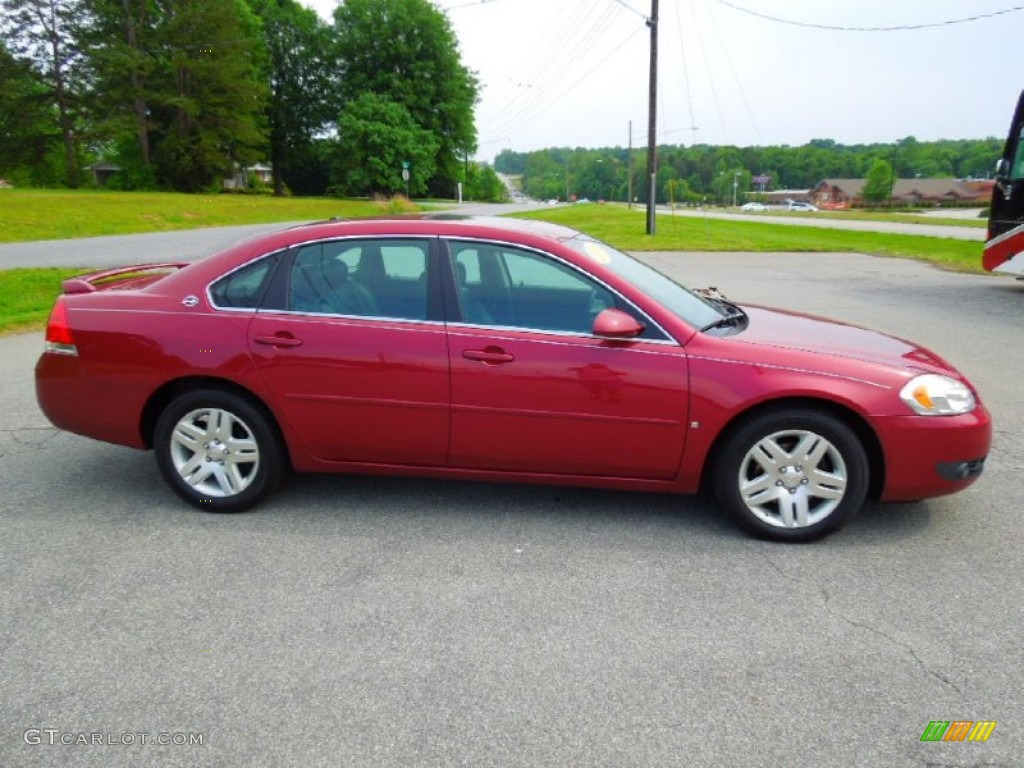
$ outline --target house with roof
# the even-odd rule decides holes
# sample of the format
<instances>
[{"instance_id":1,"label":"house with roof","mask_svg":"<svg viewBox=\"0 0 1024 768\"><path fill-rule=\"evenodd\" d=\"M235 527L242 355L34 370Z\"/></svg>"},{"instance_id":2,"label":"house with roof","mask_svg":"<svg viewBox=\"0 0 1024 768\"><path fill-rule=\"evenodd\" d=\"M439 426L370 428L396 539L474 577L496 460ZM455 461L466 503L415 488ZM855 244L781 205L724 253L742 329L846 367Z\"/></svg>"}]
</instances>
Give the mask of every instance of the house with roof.
<instances>
[{"instance_id":1,"label":"house with roof","mask_svg":"<svg viewBox=\"0 0 1024 768\"><path fill-rule=\"evenodd\" d=\"M896 179L889 204L899 206L919 206L946 207L984 205L989 203L994 182L983 180L962 180L950 178L915 179ZM810 201L822 209L838 209L863 206L862 192L866 183L866 179L824 179L810 190Z\"/></svg>"}]
</instances>

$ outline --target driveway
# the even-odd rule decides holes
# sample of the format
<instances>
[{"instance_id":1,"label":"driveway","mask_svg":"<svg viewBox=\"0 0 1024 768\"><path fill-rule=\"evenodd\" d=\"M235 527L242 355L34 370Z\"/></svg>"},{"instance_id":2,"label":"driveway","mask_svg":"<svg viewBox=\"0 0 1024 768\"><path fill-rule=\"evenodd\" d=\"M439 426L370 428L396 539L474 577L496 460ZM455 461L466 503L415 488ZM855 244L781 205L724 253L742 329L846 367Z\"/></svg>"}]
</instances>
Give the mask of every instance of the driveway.
<instances>
[{"instance_id":1,"label":"driveway","mask_svg":"<svg viewBox=\"0 0 1024 768\"><path fill-rule=\"evenodd\" d=\"M983 478L963 494L918 504L870 506L837 535L813 545L787 546L746 539L701 499L571 489L341 476L297 476L252 514L212 515L188 508L163 486L151 455L54 431L35 407L31 370L42 344L38 334L0 338L0 655L0 766L38 766L525 766L1013 766L1024 756L1022 606L1024 590L1024 418L1019 403L1024 370L1024 286L1007 279L942 272L914 262L849 254L654 253L643 257L694 286L713 285L739 301L779 304L869 325L930 344L973 377L996 420L995 444ZM924 743L920 735L935 720L990 720L998 723L987 743ZM155 744L160 733L186 743Z\"/></svg>"}]
</instances>

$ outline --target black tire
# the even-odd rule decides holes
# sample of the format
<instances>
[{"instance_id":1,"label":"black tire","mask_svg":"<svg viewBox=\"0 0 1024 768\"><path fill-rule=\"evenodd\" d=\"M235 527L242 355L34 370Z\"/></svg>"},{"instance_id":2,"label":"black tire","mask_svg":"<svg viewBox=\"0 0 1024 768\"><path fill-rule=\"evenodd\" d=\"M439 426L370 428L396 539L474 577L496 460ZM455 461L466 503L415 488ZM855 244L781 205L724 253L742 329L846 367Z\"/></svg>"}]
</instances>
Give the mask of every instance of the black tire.
<instances>
[{"instance_id":1,"label":"black tire","mask_svg":"<svg viewBox=\"0 0 1024 768\"><path fill-rule=\"evenodd\" d=\"M238 512L250 508L274 490L284 474L283 449L276 429L262 410L238 395L218 390L197 390L180 396L171 402L160 416L155 430L154 447L158 466L167 483L182 498L200 509L218 512Z\"/></svg>"},{"instance_id":2,"label":"black tire","mask_svg":"<svg viewBox=\"0 0 1024 768\"><path fill-rule=\"evenodd\" d=\"M820 410L799 408L766 412L741 425L726 437L712 467L711 484L720 509L729 515L745 530L760 538L793 542L815 540L835 531L850 519L864 503L869 485L869 465L864 447L852 429L839 418Z\"/></svg>"}]
</instances>

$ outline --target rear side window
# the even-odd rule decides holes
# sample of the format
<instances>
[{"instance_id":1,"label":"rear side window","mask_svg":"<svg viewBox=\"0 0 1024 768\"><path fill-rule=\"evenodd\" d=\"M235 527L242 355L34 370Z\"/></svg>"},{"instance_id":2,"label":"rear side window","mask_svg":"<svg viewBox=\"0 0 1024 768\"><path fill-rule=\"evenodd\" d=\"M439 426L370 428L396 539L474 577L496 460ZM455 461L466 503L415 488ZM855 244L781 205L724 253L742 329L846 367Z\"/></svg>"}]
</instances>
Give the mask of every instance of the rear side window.
<instances>
[{"instance_id":1,"label":"rear side window","mask_svg":"<svg viewBox=\"0 0 1024 768\"><path fill-rule=\"evenodd\" d=\"M427 277L429 241L417 239L389 238L374 238L321 242L302 246L297 252L289 274L288 309L296 312L383 318L418 321L428 319L428 282Z\"/></svg>"},{"instance_id":2,"label":"rear side window","mask_svg":"<svg viewBox=\"0 0 1024 768\"><path fill-rule=\"evenodd\" d=\"M270 278L281 254L273 254L242 267L218 280L210 286L210 296L212 304L219 308L239 308L254 309L258 307Z\"/></svg>"}]
</instances>

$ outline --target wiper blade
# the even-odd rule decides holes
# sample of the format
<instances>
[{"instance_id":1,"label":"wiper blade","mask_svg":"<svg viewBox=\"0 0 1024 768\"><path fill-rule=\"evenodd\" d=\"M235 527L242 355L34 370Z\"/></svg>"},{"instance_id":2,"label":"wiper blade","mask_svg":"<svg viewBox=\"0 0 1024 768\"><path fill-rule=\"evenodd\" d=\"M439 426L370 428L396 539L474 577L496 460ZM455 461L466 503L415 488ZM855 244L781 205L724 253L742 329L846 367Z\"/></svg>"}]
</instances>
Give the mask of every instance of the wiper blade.
<instances>
[{"instance_id":1,"label":"wiper blade","mask_svg":"<svg viewBox=\"0 0 1024 768\"><path fill-rule=\"evenodd\" d=\"M741 320L745 320L747 317L746 313L738 306L723 299L714 298L709 300L722 310L726 315L702 327L699 331L704 332L717 328L733 326L739 326Z\"/></svg>"},{"instance_id":2,"label":"wiper blade","mask_svg":"<svg viewBox=\"0 0 1024 768\"><path fill-rule=\"evenodd\" d=\"M701 332L705 332L717 328L735 326L741 315L728 315L710 323L700 329Z\"/></svg>"}]
</instances>

